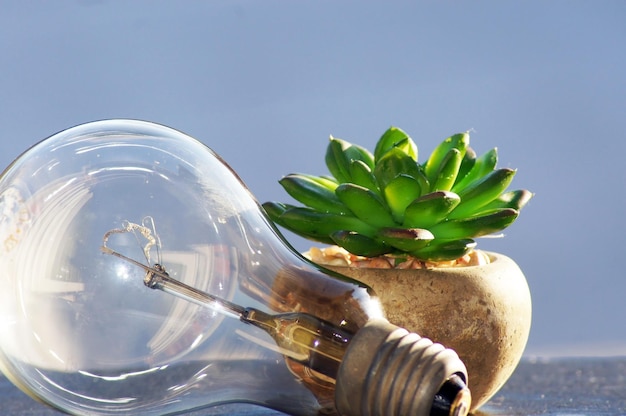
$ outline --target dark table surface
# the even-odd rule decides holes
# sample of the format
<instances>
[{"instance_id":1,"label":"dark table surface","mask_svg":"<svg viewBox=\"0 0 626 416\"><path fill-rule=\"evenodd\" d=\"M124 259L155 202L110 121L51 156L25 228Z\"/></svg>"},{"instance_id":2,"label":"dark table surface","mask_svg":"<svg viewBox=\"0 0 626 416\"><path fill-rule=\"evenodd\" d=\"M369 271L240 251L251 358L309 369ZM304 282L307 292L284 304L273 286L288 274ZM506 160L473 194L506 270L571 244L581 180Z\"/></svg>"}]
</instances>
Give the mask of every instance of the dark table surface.
<instances>
[{"instance_id":1,"label":"dark table surface","mask_svg":"<svg viewBox=\"0 0 626 416\"><path fill-rule=\"evenodd\" d=\"M558 415L562 416L583 415L626 415L626 357L612 357L610 358L590 358L524 359L508 382L493 399L477 412L477 416L500 415ZM0 415L29 416L60 416L61 413L37 403L11 385L4 376L0 376ZM282 414L275 411L248 405L229 405L193 412L194 416L219 415L273 416Z\"/></svg>"}]
</instances>

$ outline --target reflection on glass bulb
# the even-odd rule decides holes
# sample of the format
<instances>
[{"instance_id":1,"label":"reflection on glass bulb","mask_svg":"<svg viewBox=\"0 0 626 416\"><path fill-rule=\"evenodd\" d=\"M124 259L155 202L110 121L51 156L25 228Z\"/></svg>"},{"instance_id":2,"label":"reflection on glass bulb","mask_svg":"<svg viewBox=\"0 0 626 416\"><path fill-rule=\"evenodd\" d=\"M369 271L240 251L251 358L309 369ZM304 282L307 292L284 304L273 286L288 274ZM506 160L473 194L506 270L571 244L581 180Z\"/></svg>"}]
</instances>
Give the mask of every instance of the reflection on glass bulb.
<instances>
[{"instance_id":1,"label":"reflection on glass bulb","mask_svg":"<svg viewBox=\"0 0 626 416\"><path fill-rule=\"evenodd\" d=\"M0 176L0 368L16 385L39 400L73 414L169 414L235 401L254 403L295 415L334 414L351 415L466 414L469 408L466 370L454 352L387 323L370 288L314 266L292 250L281 238L235 173L208 148L182 133L160 125L132 120L111 120L81 125L54 135L25 152Z\"/></svg>"}]
</instances>

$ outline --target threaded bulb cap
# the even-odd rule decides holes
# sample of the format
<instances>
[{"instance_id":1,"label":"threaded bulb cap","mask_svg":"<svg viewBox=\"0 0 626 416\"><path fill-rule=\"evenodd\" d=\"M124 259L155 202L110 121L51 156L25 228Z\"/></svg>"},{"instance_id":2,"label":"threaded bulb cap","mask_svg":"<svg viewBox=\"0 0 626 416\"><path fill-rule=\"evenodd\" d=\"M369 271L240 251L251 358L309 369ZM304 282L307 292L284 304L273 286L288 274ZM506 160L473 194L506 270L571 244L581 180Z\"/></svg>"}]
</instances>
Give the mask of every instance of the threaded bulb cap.
<instances>
[{"instance_id":1,"label":"threaded bulb cap","mask_svg":"<svg viewBox=\"0 0 626 416\"><path fill-rule=\"evenodd\" d=\"M464 416L468 414L471 402L471 396L467 386L467 372L465 366L454 351L381 319L370 321L356 333L347 350L338 372L335 396L337 410L343 416Z\"/></svg>"}]
</instances>

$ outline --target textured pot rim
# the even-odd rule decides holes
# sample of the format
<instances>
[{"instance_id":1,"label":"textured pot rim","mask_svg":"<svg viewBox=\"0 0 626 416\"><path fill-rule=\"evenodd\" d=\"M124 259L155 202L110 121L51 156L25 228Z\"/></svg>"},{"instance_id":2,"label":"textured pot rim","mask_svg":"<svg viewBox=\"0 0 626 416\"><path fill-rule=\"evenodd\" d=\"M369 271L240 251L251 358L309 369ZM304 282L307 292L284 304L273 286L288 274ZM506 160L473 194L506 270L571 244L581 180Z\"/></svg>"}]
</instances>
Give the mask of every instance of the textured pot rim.
<instances>
[{"instance_id":1,"label":"textured pot rim","mask_svg":"<svg viewBox=\"0 0 626 416\"><path fill-rule=\"evenodd\" d=\"M317 265L327 268L363 269L372 270L392 270L402 273L429 272L449 274L465 274L479 270L493 269L494 267L505 266L504 263L511 264L519 268L517 264L513 259L506 255L498 252L477 249L476 251L480 251L488 256L490 260L490 263L478 265L456 266L433 267L423 268L409 268L407 269L393 268L359 267L348 265L338 265L308 260Z\"/></svg>"}]
</instances>

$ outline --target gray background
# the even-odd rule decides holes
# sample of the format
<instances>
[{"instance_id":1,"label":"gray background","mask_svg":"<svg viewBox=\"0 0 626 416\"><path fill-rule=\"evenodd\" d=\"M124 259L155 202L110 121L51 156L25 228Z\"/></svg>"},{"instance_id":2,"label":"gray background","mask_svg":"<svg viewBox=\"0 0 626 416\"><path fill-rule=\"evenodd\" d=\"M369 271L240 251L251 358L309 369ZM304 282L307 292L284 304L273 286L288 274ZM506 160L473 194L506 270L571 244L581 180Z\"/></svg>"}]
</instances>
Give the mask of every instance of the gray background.
<instances>
[{"instance_id":1,"label":"gray background","mask_svg":"<svg viewBox=\"0 0 626 416\"><path fill-rule=\"evenodd\" d=\"M618 1L438 2L355 2L219 1L213 2L95 1L0 1L0 165L5 166L30 145L62 129L91 120L117 117L147 119L177 128L203 141L226 159L260 200L289 200L276 181L289 172L326 173L323 157L329 134L371 147L388 126L397 125L411 134L425 156L447 135L471 129L473 147L480 153L498 145L501 165L519 168L513 186L532 190L537 194L502 240L481 240L478 246L511 255L526 272L534 300L533 327L526 354L531 355L609 355L626 353L624 250L626 242L623 154L626 150L623 125L626 106L626 3ZM297 249L307 249L311 244L286 233Z\"/></svg>"}]
</instances>

